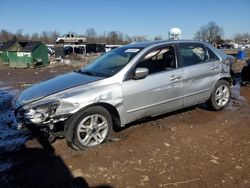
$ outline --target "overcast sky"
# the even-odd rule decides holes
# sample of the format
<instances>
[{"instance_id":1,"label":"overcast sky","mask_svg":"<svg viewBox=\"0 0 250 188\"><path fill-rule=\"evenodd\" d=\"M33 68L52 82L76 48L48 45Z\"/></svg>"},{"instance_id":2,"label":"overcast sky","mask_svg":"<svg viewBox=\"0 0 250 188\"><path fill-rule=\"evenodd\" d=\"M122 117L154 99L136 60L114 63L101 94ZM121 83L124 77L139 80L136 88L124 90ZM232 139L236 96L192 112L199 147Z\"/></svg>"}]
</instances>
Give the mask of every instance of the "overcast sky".
<instances>
[{"instance_id":1,"label":"overcast sky","mask_svg":"<svg viewBox=\"0 0 250 188\"><path fill-rule=\"evenodd\" d=\"M237 32L241 33L246 32L250 32L250 0L88 0L0 0L0 29L5 29L14 33L19 29L23 29L23 34L27 33L31 34L37 32L57 30L62 34L72 31L83 35L88 28L95 28L98 34L102 34L109 31L119 31L131 35L145 35L152 39L154 36L161 35L165 40L170 27L179 27L182 31L182 38L188 39L192 39L194 34L202 25L206 25L209 21L214 21L220 26L224 28L225 36L227 39Z\"/></svg>"}]
</instances>

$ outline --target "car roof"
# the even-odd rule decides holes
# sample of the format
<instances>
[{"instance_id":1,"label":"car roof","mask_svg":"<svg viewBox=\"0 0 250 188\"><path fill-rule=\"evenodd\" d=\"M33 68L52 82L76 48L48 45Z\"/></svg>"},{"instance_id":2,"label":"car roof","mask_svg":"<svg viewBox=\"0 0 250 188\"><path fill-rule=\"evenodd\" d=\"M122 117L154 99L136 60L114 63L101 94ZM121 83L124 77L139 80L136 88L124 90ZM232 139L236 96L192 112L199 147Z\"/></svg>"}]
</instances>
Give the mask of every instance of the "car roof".
<instances>
[{"instance_id":1,"label":"car roof","mask_svg":"<svg viewBox=\"0 0 250 188\"><path fill-rule=\"evenodd\" d=\"M186 43L196 43L205 44L205 43L200 41L194 40L157 40L159 41L154 41L138 42L129 44L124 46L124 47L139 48L145 48L151 46L153 46L159 44L159 45L164 44L171 44Z\"/></svg>"}]
</instances>

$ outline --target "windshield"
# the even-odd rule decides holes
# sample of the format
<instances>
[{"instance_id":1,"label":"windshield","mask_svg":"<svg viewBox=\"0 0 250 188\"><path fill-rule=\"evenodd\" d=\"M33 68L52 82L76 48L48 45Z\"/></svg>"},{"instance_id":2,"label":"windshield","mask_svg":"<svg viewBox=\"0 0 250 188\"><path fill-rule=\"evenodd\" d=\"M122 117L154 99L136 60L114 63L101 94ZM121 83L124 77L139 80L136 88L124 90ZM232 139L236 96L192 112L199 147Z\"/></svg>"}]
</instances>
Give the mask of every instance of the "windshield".
<instances>
[{"instance_id":1,"label":"windshield","mask_svg":"<svg viewBox=\"0 0 250 188\"><path fill-rule=\"evenodd\" d=\"M79 72L85 74L91 75L94 76L98 76L109 77L114 75L120 71L124 66L138 54L141 49L141 48L120 47L113 50L103 55L95 60L90 64L84 68L80 69Z\"/></svg>"}]
</instances>

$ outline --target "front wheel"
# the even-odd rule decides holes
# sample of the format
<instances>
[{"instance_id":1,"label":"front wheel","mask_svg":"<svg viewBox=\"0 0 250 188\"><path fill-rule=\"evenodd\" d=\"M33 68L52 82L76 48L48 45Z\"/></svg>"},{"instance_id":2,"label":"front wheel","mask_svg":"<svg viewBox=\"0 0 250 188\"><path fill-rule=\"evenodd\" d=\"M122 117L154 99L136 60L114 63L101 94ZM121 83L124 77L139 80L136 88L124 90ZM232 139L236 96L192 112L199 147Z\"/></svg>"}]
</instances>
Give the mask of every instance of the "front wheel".
<instances>
[{"instance_id":1,"label":"front wheel","mask_svg":"<svg viewBox=\"0 0 250 188\"><path fill-rule=\"evenodd\" d=\"M67 120L65 127L65 138L67 142L68 145L74 149L81 150L98 145L105 142L110 136L112 131L112 119L110 113L104 108L100 106L94 106L96 107L91 107L73 116Z\"/></svg>"},{"instance_id":2,"label":"front wheel","mask_svg":"<svg viewBox=\"0 0 250 188\"><path fill-rule=\"evenodd\" d=\"M217 111L222 110L226 108L230 100L231 96L231 90L229 82L225 80L219 80L216 84L209 99L206 104L207 104L210 109L215 110Z\"/></svg>"},{"instance_id":3,"label":"front wheel","mask_svg":"<svg viewBox=\"0 0 250 188\"><path fill-rule=\"evenodd\" d=\"M83 44L83 40L78 40L77 44Z\"/></svg>"}]
</instances>

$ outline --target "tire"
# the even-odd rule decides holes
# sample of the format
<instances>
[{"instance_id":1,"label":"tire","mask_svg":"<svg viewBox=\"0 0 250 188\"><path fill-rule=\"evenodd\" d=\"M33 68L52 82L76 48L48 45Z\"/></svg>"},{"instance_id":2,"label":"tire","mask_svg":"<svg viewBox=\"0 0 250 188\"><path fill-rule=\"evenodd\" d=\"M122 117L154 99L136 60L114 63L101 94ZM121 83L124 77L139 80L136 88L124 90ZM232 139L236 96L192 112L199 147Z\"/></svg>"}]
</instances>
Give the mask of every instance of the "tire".
<instances>
[{"instance_id":1,"label":"tire","mask_svg":"<svg viewBox=\"0 0 250 188\"><path fill-rule=\"evenodd\" d=\"M77 40L79 41L76 43L81 44L84 42L82 40Z\"/></svg>"},{"instance_id":2,"label":"tire","mask_svg":"<svg viewBox=\"0 0 250 188\"><path fill-rule=\"evenodd\" d=\"M93 147L103 143L109 138L113 130L112 127L112 118L109 112L104 108L100 106L95 106L89 108L74 115L67 120L65 126L65 138L68 145L72 148L78 150L83 150L89 147Z\"/></svg>"},{"instance_id":3,"label":"tire","mask_svg":"<svg viewBox=\"0 0 250 188\"><path fill-rule=\"evenodd\" d=\"M60 44L64 44L64 40L59 40L58 44L59 43Z\"/></svg>"},{"instance_id":4,"label":"tire","mask_svg":"<svg viewBox=\"0 0 250 188\"><path fill-rule=\"evenodd\" d=\"M212 110L218 111L221 110L225 109L230 101L231 95L231 90L230 83L228 81L224 80L219 80L216 84L209 99L206 103L208 107Z\"/></svg>"}]
</instances>

